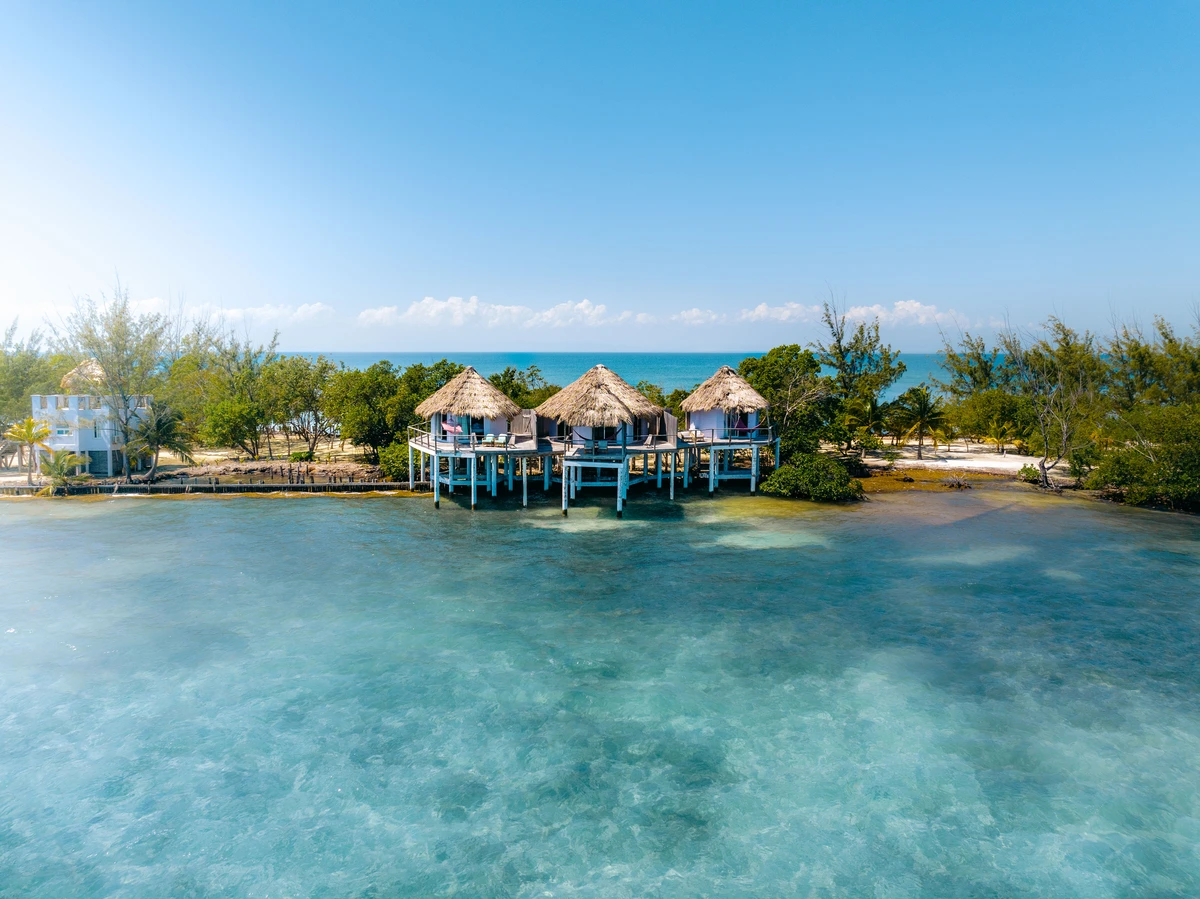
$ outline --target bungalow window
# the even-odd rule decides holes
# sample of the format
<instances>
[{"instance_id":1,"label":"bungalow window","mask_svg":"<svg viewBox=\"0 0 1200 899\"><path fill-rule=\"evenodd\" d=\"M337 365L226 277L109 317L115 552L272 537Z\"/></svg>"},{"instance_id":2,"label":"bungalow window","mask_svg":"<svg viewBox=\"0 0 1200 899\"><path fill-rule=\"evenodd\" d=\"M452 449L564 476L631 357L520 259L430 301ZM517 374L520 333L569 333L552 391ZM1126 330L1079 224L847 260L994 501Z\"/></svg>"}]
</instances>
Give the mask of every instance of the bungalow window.
<instances>
[{"instance_id":1,"label":"bungalow window","mask_svg":"<svg viewBox=\"0 0 1200 899\"><path fill-rule=\"evenodd\" d=\"M39 397L39 408L43 410L47 409L47 397L43 395Z\"/></svg>"},{"instance_id":2,"label":"bungalow window","mask_svg":"<svg viewBox=\"0 0 1200 899\"><path fill-rule=\"evenodd\" d=\"M99 424L98 420L93 420L93 437L97 438L100 436L99 429Z\"/></svg>"},{"instance_id":3,"label":"bungalow window","mask_svg":"<svg viewBox=\"0 0 1200 899\"><path fill-rule=\"evenodd\" d=\"M56 436L61 437L65 437L70 436L70 429L61 427L56 429Z\"/></svg>"}]
</instances>

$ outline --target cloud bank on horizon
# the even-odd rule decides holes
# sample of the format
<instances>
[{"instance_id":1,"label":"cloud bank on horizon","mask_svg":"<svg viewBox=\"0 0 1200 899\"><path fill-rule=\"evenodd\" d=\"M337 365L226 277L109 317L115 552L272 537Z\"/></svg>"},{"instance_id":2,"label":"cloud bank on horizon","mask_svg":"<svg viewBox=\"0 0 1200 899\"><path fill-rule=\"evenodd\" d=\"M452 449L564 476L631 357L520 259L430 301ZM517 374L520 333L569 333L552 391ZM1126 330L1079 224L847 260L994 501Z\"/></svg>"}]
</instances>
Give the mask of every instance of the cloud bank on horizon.
<instances>
[{"instance_id":1,"label":"cloud bank on horizon","mask_svg":"<svg viewBox=\"0 0 1200 899\"><path fill-rule=\"evenodd\" d=\"M665 349L684 349L688 346L664 346L660 338L664 329L671 329L690 343L725 347L721 340L742 340L745 348L764 348L784 342L804 343L822 335L823 304L786 302L774 305L764 302L726 312L697 306L663 314L617 309L585 299L538 308L526 305L490 303L475 297L424 298L408 303L377 306L346 313L324 302L227 307L169 301L159 297L131 300L136 311L149 314L176 314L214 320L263 340L278 331L283 344L302 343L304 349L342 349L336 336L313 342L313 334L332 335L351 329L359 335L369 335L376 349L412 350L425 348L430 335L437 335L440 347L468 349L489 348L550 350L563 346L562 335L567 331L584 338L569 343L571 348L606 349L624 344L642 346L646 337ZM986 333L1002 326L1000 320L971 321L957 311L904 299L888 306L837 304L851 322L878 322L885 334L923 334L927 345L940 341L942 335L969 329ZM421 340L420 346L410 343L415 334Z\"/></svg>"}]
</instances>

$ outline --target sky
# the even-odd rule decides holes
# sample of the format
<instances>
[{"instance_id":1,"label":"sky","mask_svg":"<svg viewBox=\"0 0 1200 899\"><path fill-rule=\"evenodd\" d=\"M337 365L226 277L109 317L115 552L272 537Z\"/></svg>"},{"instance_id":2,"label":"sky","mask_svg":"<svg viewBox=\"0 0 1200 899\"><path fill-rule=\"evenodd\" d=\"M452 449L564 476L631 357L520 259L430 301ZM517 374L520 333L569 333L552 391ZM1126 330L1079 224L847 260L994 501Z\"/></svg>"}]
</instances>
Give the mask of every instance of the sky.
<instances>
[{"instance_id":1,"label":"sky","mask_svg":"<svg viewBox=\"0 0 1200 899\"><path fill-rule=\"evenodd\" d=\"M819 306L832 297L856 319L879 318L885 338L910 353L934 350L963 329L989 334L1006 323L1026 328L1055 313L1078 327L1108 332L1114 319L1150 322L1156 313L1189 328L1200 296L1200 7L1198 2L1104 3L345 3L68 4L9 0L0 6L0 327L19 316L21 333L58 322L79 296L110 297L119 278L140 310L188 309L296 351L753 350L820 337Z\"/></svg>"}]
</instances>

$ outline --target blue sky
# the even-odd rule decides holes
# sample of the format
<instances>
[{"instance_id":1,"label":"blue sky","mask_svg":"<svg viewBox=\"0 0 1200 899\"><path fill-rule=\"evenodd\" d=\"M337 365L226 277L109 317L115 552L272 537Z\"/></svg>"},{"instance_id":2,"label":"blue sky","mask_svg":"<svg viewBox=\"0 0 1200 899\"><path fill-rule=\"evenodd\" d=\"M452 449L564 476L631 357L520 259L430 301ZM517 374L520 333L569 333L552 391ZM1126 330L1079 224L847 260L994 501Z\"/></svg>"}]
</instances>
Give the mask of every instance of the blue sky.
<instances>
[{"instance_id":1,"label":"blue sky","mask_svg":"<svg viewBox=\"0 0 1200 899\"><path fill-rule=\"evenodd\" d=\"M0 322L52 320L79 295L109 292L117 272L143 309L181 302L265 337L278 327L283 348L301 350L732 350L808 341L819 333L814 308L832 293L862 317L879 314L888 338L909 352L935 349L940 330L990 330L1005 319L1024 326L1056 312L1082 327L1106 331L1113 316L1148 321L1155 312L1188 326L1200 291L1200 3L1135 4L653 3L327 4L6 4L0 11Z\"/></svg>"}]
</instances>

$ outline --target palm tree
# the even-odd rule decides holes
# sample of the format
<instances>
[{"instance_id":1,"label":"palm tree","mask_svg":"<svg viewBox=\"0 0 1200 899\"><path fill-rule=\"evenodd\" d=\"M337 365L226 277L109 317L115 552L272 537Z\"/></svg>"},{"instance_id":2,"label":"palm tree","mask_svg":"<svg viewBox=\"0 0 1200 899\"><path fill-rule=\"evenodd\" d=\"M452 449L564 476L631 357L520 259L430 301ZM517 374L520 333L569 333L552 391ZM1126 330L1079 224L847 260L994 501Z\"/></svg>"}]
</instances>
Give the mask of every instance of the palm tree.
<instances>
[{"instance_id":1,"label":"palm tree","mask_svg":"<svg viewBox=\"0 0 1200 899\"><path fill-rule=\"evenodd\" d=\"M148 407L145 415L138 424L132 441L127 449L135 454L149 453L152 457L152 464L146 481L153 482L159 462L159 455L162 450L167 450L179 456L182 461L191 464L194 460L191 454L192 446L183 426L183 414L165 405L153 403Z\"/></svg>"},{"instance_id":2,"label":"palm tree","mask_svg":"<svg viewBox=\"0 0 1200 899\"><path fill-rule=\"evenodd\" d=\"M887 417L890 410L890 404L886 403L880 404L876 396L867 396L854 399L848 404L845 416L846 425L851 434L879 435L883 433Z\"/></svg>"},{"instance_id":3,"label":"palm tree","mask_svg":"<svg viewBox=\"0 0 1200 899\"><path fill-rule=\"evenodd\" d=\"M940 399L931 393L926 385L921 385L907 390L896 402L896 422L903 429L905 441L916 435L918 442L917 459L922 460L924 438L945 425L946 413Z\"/></svg>"},{"instance_id":4,"label":"palm tree","mask_svg":"<svg viewBox=\"0 0 1200 899\"><path fill-rule=\"evenodd\" d=\"M50 481L50 485L40 491L38 495L52 496L77 478L76 471L79 467L89 464L86 456L76 454L69 449L58 449L49 454L42 457L40 468L42 475Z\"/></svg>"},{"instance_id":5,"label":"palm tree","mask_svg":"<svg viewBox=\"0 0 1200 899\"><path fill-rule=\"evenodd\" d=\"M983 436L983 440L996 446L998 454L1004 455L1007 444L1013 442L1016 436L1014 424L998 417L993 417L988 424L986 432Z\"/></svg>"},{"instance_id":6,"label":"palm tree","mask_svg":"<svg viewBox=\"0 0 1200 899\"><path fill-rule=\"evenodd\" d=\"M39 449L49 449L47 442L50 436L49 427L29 416L28 418L13 425L3 434L7 439L11 440L28 449L26 456L27 462L27 484L32 485L32 474L35 458L34 454Z\"/></svg>"}]
</instances>

